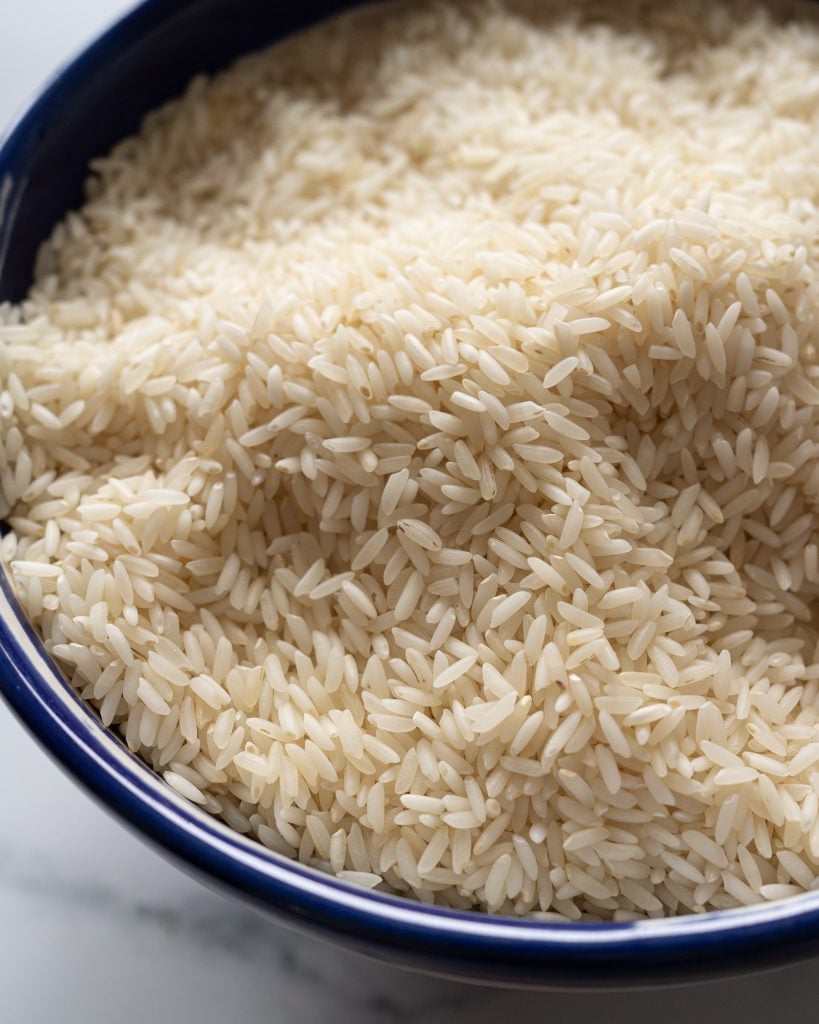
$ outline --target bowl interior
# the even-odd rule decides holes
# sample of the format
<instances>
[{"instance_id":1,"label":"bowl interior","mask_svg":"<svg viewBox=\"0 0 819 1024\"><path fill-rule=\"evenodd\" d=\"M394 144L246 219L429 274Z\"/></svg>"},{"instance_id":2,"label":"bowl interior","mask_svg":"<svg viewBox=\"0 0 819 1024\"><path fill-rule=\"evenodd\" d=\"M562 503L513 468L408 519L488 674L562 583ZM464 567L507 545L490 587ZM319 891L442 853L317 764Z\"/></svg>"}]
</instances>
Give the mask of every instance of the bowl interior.
<instances>
[{"instance_id":1,"label":"bowl interior","mask_svg":"<svg viewBox=\"0 0 819 1024\"><path fill-rule=\"evenodd\" d=\"M76 59L58 71L31 108L11 127L3 141L3 162L0 171L0 300L22 300L30 284L37 248L66 211L79 205L90 159L108 152L116 142L135 131L145 113L181 92L193 75L216 71L237 56L261 47L359 3L363 0L301 0L297 3L273 3L255 0L146 0L82 52Z\"/></svg>"}]
</instances>

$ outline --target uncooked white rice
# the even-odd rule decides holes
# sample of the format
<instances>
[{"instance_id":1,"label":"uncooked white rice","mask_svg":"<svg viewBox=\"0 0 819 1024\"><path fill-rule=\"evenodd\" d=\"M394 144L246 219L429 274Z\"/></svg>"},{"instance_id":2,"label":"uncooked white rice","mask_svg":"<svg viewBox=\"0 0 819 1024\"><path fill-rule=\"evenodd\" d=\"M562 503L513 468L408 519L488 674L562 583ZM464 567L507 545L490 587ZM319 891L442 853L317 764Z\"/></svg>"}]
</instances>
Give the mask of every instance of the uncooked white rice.
<instances>
[{"instance_id":1,"label":"uncooked white rice","mask_svg":"<svg viewBox=\"0 0 819 1024\"><path fill-rule=\"evenodd\" d=\"M819 642L813 605L819 592L819 367L816 360L819 248L819 30L806 12L791 20L744 3L572 4L432 4L355 14L192 86L95 166L84 209L65 218L43 250L29 298L0 310L0 513L12 528L0 547L20 601L73 685L176 791L273 849L353 881L439 904L561 919L654 917L732 907L816 889L819 860Z\"/></svg>"}]
</instances>

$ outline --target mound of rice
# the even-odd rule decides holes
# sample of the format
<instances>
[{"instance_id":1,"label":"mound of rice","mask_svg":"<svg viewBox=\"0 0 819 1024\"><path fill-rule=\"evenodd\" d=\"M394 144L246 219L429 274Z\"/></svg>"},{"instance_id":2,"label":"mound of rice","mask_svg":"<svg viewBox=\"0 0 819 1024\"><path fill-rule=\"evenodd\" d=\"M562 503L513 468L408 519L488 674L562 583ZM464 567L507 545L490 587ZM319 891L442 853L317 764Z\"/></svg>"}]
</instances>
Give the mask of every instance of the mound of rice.
<instances>
[{"instance_id":1,"label":"mound of rice","mask_svg":"<svg viewBox=\"0 0 819 1024\"><path fill-rule=\"evenodd\" d=\"M0 512L12 528L1 545L19 599L72 684L179 793L275 850L363 884L445 905L521 915L633 919L748 905L816 889L819 860L819 543L816 515L819 498L819 29L806 13L793 20L746 5L680 2L564 5L435 4L357 14L200 81L94 166L85 207L63 221L43 251L30 297L0 313Z\"/></svg>"}]
</instances>

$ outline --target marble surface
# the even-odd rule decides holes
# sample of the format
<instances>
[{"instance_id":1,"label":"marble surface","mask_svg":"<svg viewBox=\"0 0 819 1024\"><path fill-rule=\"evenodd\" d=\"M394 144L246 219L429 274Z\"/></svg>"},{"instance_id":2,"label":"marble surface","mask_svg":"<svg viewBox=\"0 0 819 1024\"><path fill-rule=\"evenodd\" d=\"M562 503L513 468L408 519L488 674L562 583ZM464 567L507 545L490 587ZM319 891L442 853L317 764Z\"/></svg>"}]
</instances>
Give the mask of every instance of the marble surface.
<instances>
[{"instance_id":1,"label":"marble surface","mask_svg":"<svg viewBox=\"0 0 819 1024\"><path fill-rule=\"evenodd\" d=\"M480 1024L525 1018L555 1024L580 1024L605 1019L608 1024L689 1021L753 1024L770 1018L811 1020L819 992L819 961L742 980L648 993L525 993L479 988L405 973L286 930L187 878L115 823L56 768L4 709L0 709L0 1021L16 1024L144 1024L147 1020L247 1024ZM6 122L56 65L129 4L116 0L28 0L23 4L0 0L0 122Z\"/></svg>"}]
</instances>

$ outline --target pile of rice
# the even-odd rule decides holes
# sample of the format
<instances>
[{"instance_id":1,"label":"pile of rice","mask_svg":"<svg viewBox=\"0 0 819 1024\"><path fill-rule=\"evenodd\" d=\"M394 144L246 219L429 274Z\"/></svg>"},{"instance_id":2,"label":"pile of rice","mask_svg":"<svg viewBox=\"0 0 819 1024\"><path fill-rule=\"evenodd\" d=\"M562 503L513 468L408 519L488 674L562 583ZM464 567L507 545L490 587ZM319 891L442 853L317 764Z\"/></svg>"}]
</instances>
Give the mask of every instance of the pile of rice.
<instances>
[{"instance_id":1,"label":"pile of rice","mask_svg":"<svg viewBox=\"0 0 819 1024\"><path fill-rule=\"evenodd\" d=\"M19 599L73 686L176 791L272 849L352 880L433 903L513 914L628 920L752 904L819 888L819 535L819 283L819 28L804 12L795 21L742 3L570 4L435 4L356 14L192 86L94 167L86 206L61 223L42 253L30 297L0 311L0 512L11 528L1 547Z\"/></svg>"}]
</instances>

